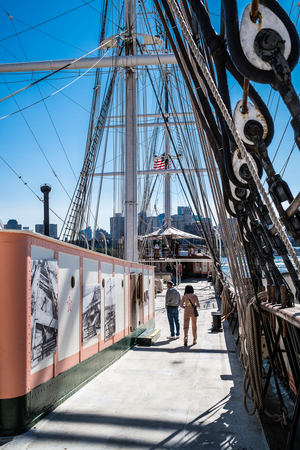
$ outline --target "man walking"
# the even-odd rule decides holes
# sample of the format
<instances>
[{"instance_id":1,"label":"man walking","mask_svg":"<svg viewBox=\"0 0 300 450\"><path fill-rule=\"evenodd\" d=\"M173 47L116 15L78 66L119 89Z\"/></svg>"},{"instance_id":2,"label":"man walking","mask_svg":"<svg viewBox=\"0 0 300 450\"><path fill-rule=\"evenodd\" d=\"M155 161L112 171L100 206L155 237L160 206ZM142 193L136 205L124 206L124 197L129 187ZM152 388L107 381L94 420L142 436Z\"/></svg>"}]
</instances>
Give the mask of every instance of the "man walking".
<instances>
[{"instance_id":1,"label":"man walking","mask_svg":"<svg viewBox=\"0 0 300 450\"><path fill-rule=\"evenodd\" d=\"M177 289L173 285L173 284L170 280L167 284L167 290L165 304L167 310L167 314L170 327L170 336L166 339L178 339L180 336L180 326L178 316L178 309L181 299L180 294ZM176 337L175 334L175 326L176 328Z\"/></svg>"}]
</instances>

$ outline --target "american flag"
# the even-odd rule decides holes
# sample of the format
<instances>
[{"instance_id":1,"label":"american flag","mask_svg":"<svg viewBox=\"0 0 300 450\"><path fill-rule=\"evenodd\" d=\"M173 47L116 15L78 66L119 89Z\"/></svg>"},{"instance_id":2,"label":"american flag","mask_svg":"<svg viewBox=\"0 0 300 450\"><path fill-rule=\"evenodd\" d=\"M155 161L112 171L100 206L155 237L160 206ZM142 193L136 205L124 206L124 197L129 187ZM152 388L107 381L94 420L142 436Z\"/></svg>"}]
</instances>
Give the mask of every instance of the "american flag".
<instances>
[{"instance_id":1,"label":"american flag","mask_svg":"<svg viewBox=\"0 0 300 450\"><path fill-rule=\"evenodd\" d=\"M153 163L153 170L161 170L165 169L165 161L164 154L163 154L158 157L155 157ZM170 167L170 164L169 165Z\"/></svg>"}]
</instances>

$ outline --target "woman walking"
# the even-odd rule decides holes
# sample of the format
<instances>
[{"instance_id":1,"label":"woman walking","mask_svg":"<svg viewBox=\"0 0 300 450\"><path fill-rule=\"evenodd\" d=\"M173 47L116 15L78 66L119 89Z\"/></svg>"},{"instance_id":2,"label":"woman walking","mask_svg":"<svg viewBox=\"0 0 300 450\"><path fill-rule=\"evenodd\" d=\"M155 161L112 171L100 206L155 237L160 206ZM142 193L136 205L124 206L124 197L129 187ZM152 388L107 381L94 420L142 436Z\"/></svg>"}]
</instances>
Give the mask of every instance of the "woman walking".
<instances>
[{"instance_id":1,"label":"woman walking","mask_svg":"<svg viewBox=\"0 0 300 450\"><path fill-rule=\"evenodd\" d=\"M195 316L194 307L200 307L199 303L198 298L194 293L193 285L188 285L185 287L185 291L180 303L180 307L184 308L184 346L187 346L188 338L189 324L191 319L192 323L193 345L197 344L197 317Z\"/></svg>"}]
</instances>

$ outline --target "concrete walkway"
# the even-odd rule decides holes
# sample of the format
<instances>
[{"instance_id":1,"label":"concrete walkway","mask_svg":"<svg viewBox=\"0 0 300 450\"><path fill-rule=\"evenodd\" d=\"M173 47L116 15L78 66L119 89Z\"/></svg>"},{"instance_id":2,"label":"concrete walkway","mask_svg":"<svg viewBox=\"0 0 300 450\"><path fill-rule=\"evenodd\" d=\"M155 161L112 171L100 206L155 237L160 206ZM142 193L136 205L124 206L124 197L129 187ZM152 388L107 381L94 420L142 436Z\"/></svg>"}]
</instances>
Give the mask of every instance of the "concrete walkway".
<instances>
[{"instance_id":1,"label":"concrete walkway","mask_svg":"<svg viewBox=\"0 0 300 450\"><path fill-rule=\"evenodd\" d=\"M224 327L224 333L211 333L211 312L217 309L217 304L213 290L206 281L194 283L195 293L199 296L200 306L198 321L198 345L183 347L183 336L178 340L169 341L165 338L170 334L164 304L164 294L159 294L156 300L156 326L161 329L161 337L153 347L135 347L119 360L69 399L27 433L14 439L3 447L7 450L50 450L119 449L139 449L148 450L171 449L191 449L203 448L210 450L267 450L258 416L249 417L244 410L243 403L242 382L243 374L228 326ZM183 324L183 311L180 311L180 323ZM182 295L185 284L181 284L179 288ZM190 331L189 344L193 340Z\"/></svg>"}]
</instances>

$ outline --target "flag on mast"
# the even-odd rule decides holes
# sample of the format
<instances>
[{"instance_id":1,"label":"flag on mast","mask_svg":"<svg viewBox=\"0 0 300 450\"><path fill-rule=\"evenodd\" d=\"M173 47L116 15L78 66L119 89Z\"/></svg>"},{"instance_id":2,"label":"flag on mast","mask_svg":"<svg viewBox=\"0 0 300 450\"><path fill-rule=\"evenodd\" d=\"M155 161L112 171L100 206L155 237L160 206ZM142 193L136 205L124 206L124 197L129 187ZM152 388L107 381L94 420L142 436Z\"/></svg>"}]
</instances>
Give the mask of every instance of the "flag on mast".
<instances>
[{"instance_id":1,"label":"flag on mast","mask_svg":"<svg viewBox=\"0 0 300 450\"><path fill-rule=\"evenodd\" d=\"M165 169L165 163L164 154L163 154L158 157L155 157L153 163L153 170L161 170Z\"/></svg>"},{"instance_id":2,"label":"flag on mast","mask_svg":"<svg viewBox=\"0 0 300 450\"><path fill-rule=\"evenodd\" d=\"M164 154L163 154L158 157L155 157L153 163L153 170L164 170L165 168L165 159ZM171 168L171 162L169 162L169 167L166 168Z\"/></svg>"}]
</instances>

